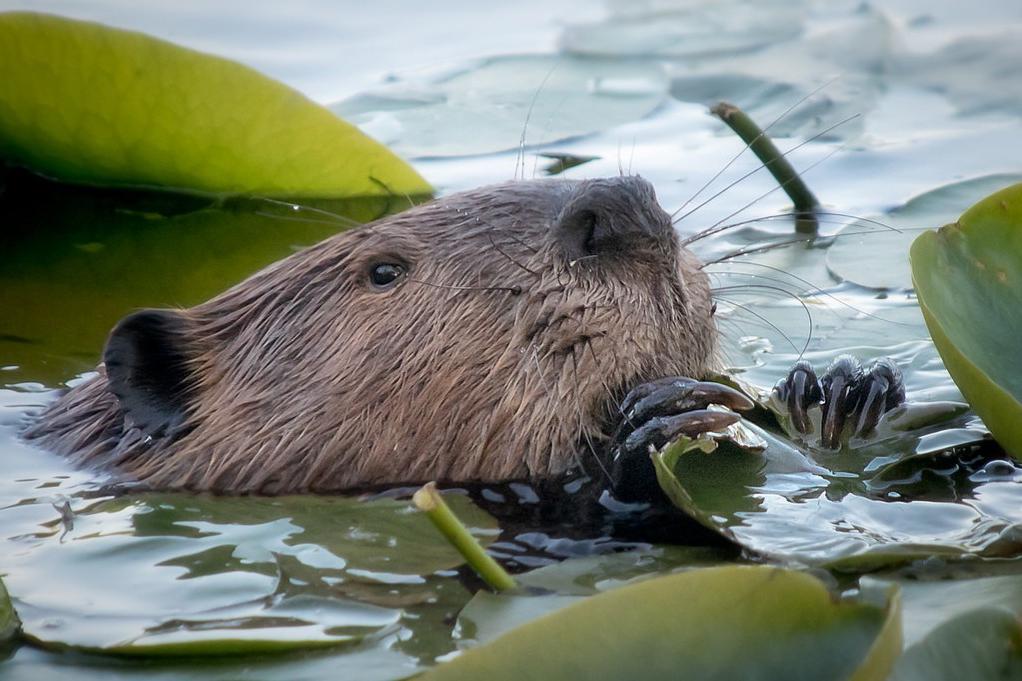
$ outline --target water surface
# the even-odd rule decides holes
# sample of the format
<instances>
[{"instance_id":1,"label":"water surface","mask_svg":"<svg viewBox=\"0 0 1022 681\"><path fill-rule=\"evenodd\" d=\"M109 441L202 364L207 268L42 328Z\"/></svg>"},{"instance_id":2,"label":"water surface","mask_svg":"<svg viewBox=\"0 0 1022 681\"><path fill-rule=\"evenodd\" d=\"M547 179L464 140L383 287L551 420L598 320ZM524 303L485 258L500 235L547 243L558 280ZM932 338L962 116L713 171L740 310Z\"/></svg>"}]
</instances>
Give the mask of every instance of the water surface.
<instances>
[{"instance_id":1,"label":"water surface","mask_svg":"<svg viewBox=\"0 0 1022 681\"><path fill-rule=\"evenodd\" d=\"M820 228L839 237L713 266L727 362L751 382L769 387L800 354L822 367L837 353L893 357L904 367L913 400L960 400L928 338L907 279L906 249L914 233L952 220L973 201L1019 178L1022 124L1022 7L1015 3L705 2L518 3L502 9L462 2L416 7L387 3L345 8L312 0L284 8L246 4L68 2L0 2L0 8L31 7L138 29L249 63L334 108L407 156L443 194L495 181L543 176L553 153L594 159L563 172L577 178L633 172L652 180L667 211L681 210L680 233L762 217L694 244L705 260L793 235L787 201L761 171L748 153L736 159L742 146L705 108L726 97L768 124L783 149L801 145L791 158L829 209ZM17 440L16 431L60 387L94 368L107 328L137 306L194 305L261 266L338 230L336 221L258 200L227 204L53 189L32 184L4 196L0 306L0 569L31 634L44 641L99 646L200 644L209 639L273 640L321 650L207 663L196 657L156 663L20 647L2 667L10 678L382 678L398 678L457 649L456 616L476 585L458 572L458 559L403 501L336 498L228 499L189 495L111 495L101 490L104 480ZM736 536L757 548L815 562L804 546L866 534L930 546L948 543L1010 558L1022 504L1021 473L992 450L977 458L925 459L938 444L981 437L982 425L968 413L912 439L893 439L853 458L820 460L826 471L774 470L741 484L720 514ZM581 538L548 526L501 533L493 520L460 498L459 511L496 552L521 568L586 554L602 556L571 577L606 588L635 577L681 566L734 560L734 553L711 548L616 544L603 536ZM365 201L329 209L365 221L393 207ZM840 485L843 472L886 468L867 485Z\"/></svg>"}]
</instances>

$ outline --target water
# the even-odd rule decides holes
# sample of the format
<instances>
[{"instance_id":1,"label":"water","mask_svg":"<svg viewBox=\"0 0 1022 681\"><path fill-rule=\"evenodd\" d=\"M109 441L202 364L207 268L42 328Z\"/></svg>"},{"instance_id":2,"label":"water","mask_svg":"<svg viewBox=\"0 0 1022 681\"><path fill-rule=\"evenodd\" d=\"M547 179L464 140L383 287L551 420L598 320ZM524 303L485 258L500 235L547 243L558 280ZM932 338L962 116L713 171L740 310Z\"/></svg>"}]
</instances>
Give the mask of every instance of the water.
<instances>
[{"instance_id":1,"label":"water","mask_svg":"<svg viewBox=\"0 0 1022 681\"><path fill-rule=\"evenodd\" d=\"M920 401L961 399L930 343L908 284L905 251L916 231L949 222L976 199L1019 179L1022 144L1021 7L1014 3L835 2L521 3L500 10L469 2L417 7L309 2L287 6L187 3L45 2L0 2L0 8L29 7L135 28L248 63L328 104L404 154L443 194L514 177L542 176L550 153L597 158L564 171L567 178L638 172L652 181L665 208L689 210L756 166L746 153L694 200L690 198L741 150L741 144L705 108L720 97L739 103L765 125L819 86L822 90L771 128L784 149L824 132L791 156L830 211L821 230L838 236L827 249L797 245L712 268L715 285L731 288L718 301L728 363L756 385L770 386L802 351L821 368L837 353L895 357L906 370L910 398ZM255 200L228 205L53 189L33 184L0 207L6 228L0 285L0 528L5 539L0 567L30 633L43 642L89 647L146 646L191 657L152 663L21 646L0 669L12 678L273 678L399 678L459 647L453 623L475 587L444 543L401 501L333 498L229 499L187 495L114 496L101 490L104 481L17 440L13 432L57 387L94 367L107 328L137 306L192 305L267 263L333 232L334 224L286 221L287 209ZM722 488L696 486L715 471L691 471L688 479L706 521L764 554L851 571L891 565L874 547L908 553L909 570L940 572L965 552L980 566L1017 555L1021 471L988 446L959 457L932 458L936 444L971 443L982 435L981 424L966 413L849 456L796 463L778 454L767 469L731 466ZM596 555L556 582L557 599L576 597L579 580L605 588L642 574L735 559L722 549L615 544L602 536L578 538L555 526L500 532L494 520L458 497L458 511L499 554L526 567L573 555ZM788 203L763 171L744 179L679 223L686 235L716 223L784 213ZM792 239L792 224L784 217L737 227L695 245L707 261L753 244ZM229 638L240 652L265 640L296 649L281 655L203 662L204 642ZM371 219L387 208L376 201L329 206L359 220ZM899 234L849 216L876 219L902 230ZM749 288L756 283L787 289L806 305L775 290ZM942 568L920 558L940 554Z\"/></svg>"}]
</instances>

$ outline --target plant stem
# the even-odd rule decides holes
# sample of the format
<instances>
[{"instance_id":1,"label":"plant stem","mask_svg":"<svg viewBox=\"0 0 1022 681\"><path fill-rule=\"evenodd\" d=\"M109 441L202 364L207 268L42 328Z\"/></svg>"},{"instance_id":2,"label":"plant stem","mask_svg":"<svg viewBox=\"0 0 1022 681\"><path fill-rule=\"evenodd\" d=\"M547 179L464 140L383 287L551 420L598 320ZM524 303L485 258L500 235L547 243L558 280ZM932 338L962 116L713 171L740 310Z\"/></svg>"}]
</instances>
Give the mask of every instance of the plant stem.
<instances>
[{"instance_id":1,"label":"plant stem","mask_svg":"<svg viewBox=\"0 0 1022 681\"><path fill-rule=\"evenodd\" d=\"M750 117L737 107L727 102L720 102L710 110L730 127L749 147L771 173L792 201L796 212L810 216L819 206L819 202L787 159L777 148L769 137Z\"/></svg>"},{"instance_id":2,"label":"plant stem","mask_svg":"<svg viewBox=\"0 0 1022 681\"><path fill-rule=\"evenodd\" d=\"M418 509L426 513L436 527L463 557L471 568L496 592L517 588L517 583L483 548L447 505L438 491L434 482L429 482L414 494L412 500Z\"/></svg>"}]
</instances>

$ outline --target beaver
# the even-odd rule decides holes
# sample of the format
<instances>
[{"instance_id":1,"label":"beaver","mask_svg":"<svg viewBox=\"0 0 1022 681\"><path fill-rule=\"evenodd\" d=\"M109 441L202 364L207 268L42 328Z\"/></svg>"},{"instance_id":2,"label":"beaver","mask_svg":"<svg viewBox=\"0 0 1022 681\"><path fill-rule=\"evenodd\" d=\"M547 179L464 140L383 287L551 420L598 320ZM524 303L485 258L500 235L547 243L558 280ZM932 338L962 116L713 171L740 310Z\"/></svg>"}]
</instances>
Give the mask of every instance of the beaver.
<instances>
[{"instance_id":1,"label":"beaver","mask_svg":"<svg viewBox=\"0 0 1022 681\"><path fill-rule=\"evenodd\" d=\"M620 490L649 487L648 448L682 433L718 429L738 416L704 409L710 402L745 410L753 403L730 388L693 380L720 366L711 287L696 255L682 246L651 185L638 176L582 180L548 179L505 183L453 194L334 236L270 266L210 300L190 309L136 311L113 328L95 376L59 397L24 434L84 465L111 469L150 488L239 493L331 492L433 480L458 483L554 478L576 469L607 478ZM792 403L821 401L817 377L803 367L788 382Z\"/></svg>"}]
</instances>

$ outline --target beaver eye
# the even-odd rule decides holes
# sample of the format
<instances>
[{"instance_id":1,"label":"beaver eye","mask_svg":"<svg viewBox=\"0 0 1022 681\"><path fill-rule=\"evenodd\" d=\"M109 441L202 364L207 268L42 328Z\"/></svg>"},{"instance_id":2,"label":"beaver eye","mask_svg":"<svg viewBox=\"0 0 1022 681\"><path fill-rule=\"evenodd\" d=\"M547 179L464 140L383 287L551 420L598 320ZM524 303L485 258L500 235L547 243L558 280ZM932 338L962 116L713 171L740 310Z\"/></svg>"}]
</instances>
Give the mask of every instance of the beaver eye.
<instances>
[{"instance_id":1,"label":"beaver eye","mask_svg":"<svg viewBox=\"0 0 1022 681\"><path fill-rule=\"evenodd\" d=\"M406 272L406 268L402 265L391 263L380 263L373 266L370 271L370 279L373 285L378 288L388 288L395 284Z\"/></svg>"}]
</instances>

